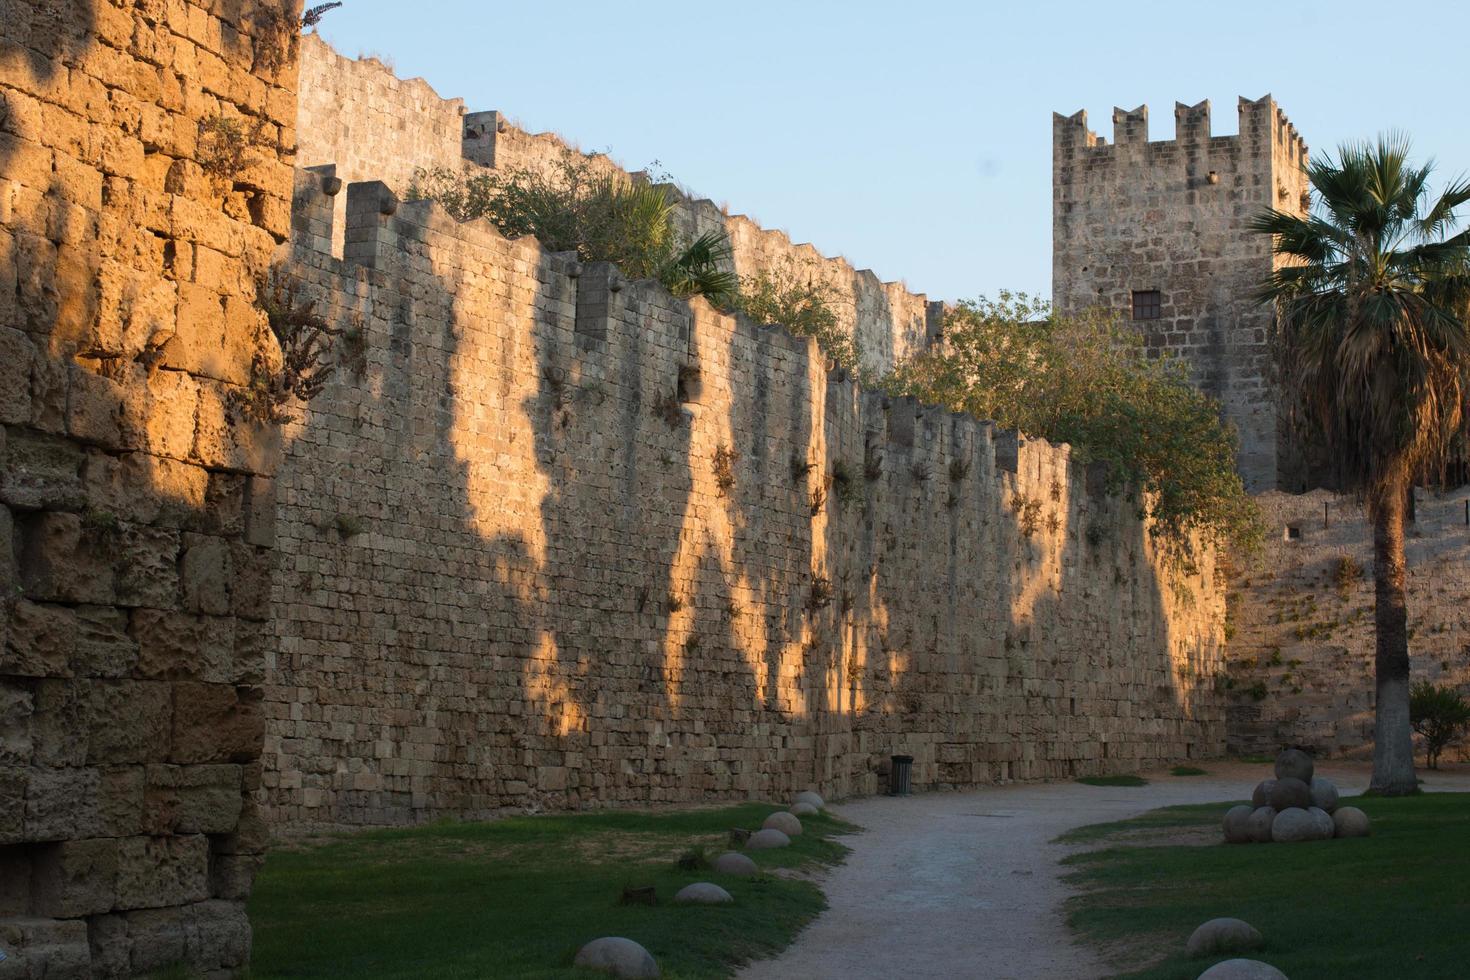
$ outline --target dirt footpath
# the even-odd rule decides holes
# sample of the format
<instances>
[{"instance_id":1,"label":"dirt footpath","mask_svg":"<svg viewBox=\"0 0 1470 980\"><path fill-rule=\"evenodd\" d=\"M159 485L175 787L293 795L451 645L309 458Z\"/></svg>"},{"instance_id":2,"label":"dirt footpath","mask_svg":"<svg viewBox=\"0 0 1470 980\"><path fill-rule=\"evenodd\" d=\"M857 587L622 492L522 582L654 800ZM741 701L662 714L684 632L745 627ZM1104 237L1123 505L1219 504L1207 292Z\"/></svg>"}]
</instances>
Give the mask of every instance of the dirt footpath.
<instances>
[{"instance_id":1,"label":"dirt footpath","mask_svg":"<svg viewBox=\"0 0 1470 980\"><path fill-rule=\"evenodd\" d=\"M1269 764L1204 763L1208 776L1179 777L1149 772L1150 785L1136 788L1093 787L1074 783L1030 784L959 793L923 794L906 798L873 797L835 804L832 811L865 829L845 840L853 854L822 883L830 906L781 957L753 964L740 974L742 980L818 980L822 978L973 978L977 980L1095 980L1109 973L1093 951L1072 941L1061 912L1069 890L1061 883L1059 861L1072 849L1050 843L1057 835L1083 825L1126 818L1166 805L1247 798L1256 782L1271 775ZM1347 794L1362 792L1370 777L1367 765L1324 763L1317 768ZM1470 789L1470 774L1430 774L1426 789Z\"/></svg>"}]
</instances>

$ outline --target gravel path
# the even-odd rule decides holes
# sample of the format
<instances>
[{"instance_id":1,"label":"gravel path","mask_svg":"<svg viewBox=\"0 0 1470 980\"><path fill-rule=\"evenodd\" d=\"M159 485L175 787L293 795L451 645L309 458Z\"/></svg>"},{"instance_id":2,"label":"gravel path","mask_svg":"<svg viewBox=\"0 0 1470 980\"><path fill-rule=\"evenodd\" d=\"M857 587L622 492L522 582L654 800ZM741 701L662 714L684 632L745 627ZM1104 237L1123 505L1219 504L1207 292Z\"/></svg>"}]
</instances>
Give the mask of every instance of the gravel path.
<instances>
[{"instance_id":1,"label":"gravel path","mask_svg":"<svg viewBox=\"0 0 1470 980\"><path fill-rule=\"evenodd\" d=\"M1094 787L1073 783L1015 785L962 793L923 794L907 798L871 797L835 804L832 811L865 829L845 840L854 851L822 884L830 906L779 958L754 963L741 973L742 980L817 980L821 978L974 978L978 980L1101 978L1109 972L1091 949L1072 942L1060 910L1069 890L1059 879L1059 861L1071 849L1050 843L1057 835L1078 826L1126 818L1165 805L1247 798L1256 782L1270 775L1270 765L1205 763L1209 776L1185 778L1150 772L1148 786L1133 788ZM1364 764L1319 765L1318 769L1347 793L1358 793L1367 785L1369 770ZM1470 774L1436 777L1429 788L1470 789Z\"/></svg>"}]
</instances>

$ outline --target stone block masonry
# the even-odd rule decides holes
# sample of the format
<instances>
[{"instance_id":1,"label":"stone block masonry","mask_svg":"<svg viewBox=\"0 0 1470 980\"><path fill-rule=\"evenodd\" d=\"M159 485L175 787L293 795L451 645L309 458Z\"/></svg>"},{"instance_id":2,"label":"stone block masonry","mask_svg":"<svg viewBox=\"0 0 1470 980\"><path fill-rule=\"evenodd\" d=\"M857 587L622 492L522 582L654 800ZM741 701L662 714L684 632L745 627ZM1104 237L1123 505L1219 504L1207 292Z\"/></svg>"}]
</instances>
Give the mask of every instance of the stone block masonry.
<instances>
[{"instance_id":1,"label":"stone block masonry","mask_svg":"<svg viewBox=\"0 0 1470 980\"><path fill-rule=\"evenodd\" d=\"M1289 745L1306 748L1319 756L1370 757L1373 745L1374 663L1372 531L1357 501L1321 490L1297 496L1274 492L1258 496L1270 531L1263 554L1234 573L1229 582L1230 612L1228 742L1233 753L1270 755ZM1466 520L1470 489L1439 495L1419 490L1414 522L1407 533L1409 643L1412 679L1453 686L1470 695L1470 605L1470 524ZM1448 759L1463 749L1450 747Z\"/></svg>"},{"instance_id":2,"label":"stone block masonry","mask_svg":"<svg viewBox=\"0 0 1470 980\"><path fill-rule=\"evenodd\" d=\"M254 282L288 232L295 113L294 41L299 3L171 0L43 0L0 4L0 691L0 970L6 978L129 977L183 964L194 974L219 975L245 965L251 944L244 904L265 839L258 806L265 656L269 642L270 516L277 433L231 414L231 393L248 381L253 357L275 352L254 302ZM245 150L231 173L208 172L210 140L229 127Z\"/></svg>"},{"instance_id":3,"label":"stone block masonry","mask_svg":"<svg viewBox=\"0 0 1470 980\"><path fill-rule=\"evenodd\" d=\"M1247 221L1267 207L1299 213L1305 212L1307 146L1268 95L1258 100L1239 99L1239 135L1212 136L1209 101L1175 107L1176 137L1173 141L1149 141L1147 105L1131 111L1114 109L1114 144L1089 131L1085 112L1053 118L1053 296L1056 309L1072 314L1097 306L1135 320L1151 349L1181 355L1200 389L1219 400L1241 437L1240 471L1249 491L1299 487L1307 475L1296 468L1299 451L1278 452L1277 400L1271 388L1267 335L1271 314L1255 294L1276 263L1269 238L1248 231Z\"/></svg>"},{"instance_id":4,"label":"stone block masonry","mask_svg":"<svg viewBox=\"0 0 1470 980\"><path fill-rule=\"evenodd\" d=\"M604 154L583 154L557 135L527 133L498 111L467 112L461 99L442 99L421 79L402 80L377 59L348 59L312 35L302 45L300 166L333 165L342 181L381 180L403 193L418 168L521 170L549 173L567 159L585 162L596 174L630 176L619 164ZM863 351L863 367L881 374L898 360L925 348L939 330L943 307L899 282L884 282L871 270L858 270L842 257L827 257L810 244L794 243L785 232L765 229L747 216L728 213L710 200L692 197L674 185L666 185L679 230L690 239L711 231L725 231L732 245L734 271L741 275L789 272L827 285L842 327L852 330ZM335 254L342 252L343 202L337 201Z\"/></svg>"},{"instance_id":5,"label":"stone block masonry","mask_svg":"<svg viewBox=\"0 0 1470 980\"><path fill-rule=\"evenodd\" d=\"M293 271L346 330L340 373L286 433L276 524L282 555L272 587L276 638L267 667L264 809L279 824L401 824L445 816L479 818L510 808L569 808L781 796L815 785L832 796L879 791L890 754L915 755L915 784L931 789L1122 770L1221 752L1225 730L1219 673L1224 608L1208 556L1197 573L1167 570L1148 542L1134 504L1107 496L1066 451L968 418L865 390L827 367L813 342L668 295L661 287L501 236L486 222L456 223L431 202L403 202L382 182L350 183L339 209L332 167L297 174ZM326 247L337 211L346 215L343 259Z\"/></svg>"}]
</instances>

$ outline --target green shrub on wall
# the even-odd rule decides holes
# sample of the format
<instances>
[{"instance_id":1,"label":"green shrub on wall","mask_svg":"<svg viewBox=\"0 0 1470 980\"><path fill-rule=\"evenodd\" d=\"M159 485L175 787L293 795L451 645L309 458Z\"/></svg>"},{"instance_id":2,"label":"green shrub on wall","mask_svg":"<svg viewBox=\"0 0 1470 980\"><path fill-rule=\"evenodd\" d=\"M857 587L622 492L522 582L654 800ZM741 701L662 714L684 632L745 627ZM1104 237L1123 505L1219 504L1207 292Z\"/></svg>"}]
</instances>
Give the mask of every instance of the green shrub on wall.
<instances>
[{"instance_id":1,"label":"green shrub on wall","mask_svg":"<svg viewBox=\"0 0 1470 980\"><path fill-rule=\"evenodd\" d=\"M1237 436L1222 419L1219 404L1190 385L1184 364L1170 357L1150 357L1139 333L1118 320L1098 315L1066 317L1053 313L1047 303L1004 291L997 300L964 301L946 312L943 342L901 364L882 381L887 390L951 408L1054 442L1070 444L1077 460L1107 462L1112 489L1132 493L1140 489L1154 535L1180 545L1196 531L1219 543L1251 547L1261 536L1258 512L1236 473Z\"/></svg>"},{"instance_id":2,"label":"green shrub on wall","mask_svg":"<svg viewBox=\"0 0 1470 980\"><path fill-rule=\"evenodd\" d=\"M741 276L736 306L742 313L762 324L783 326L795 334L814 338L834 364L856 373L860 370L861 351L853 329L841 325L836 310L836 297L833 288L818 278L816 269L810 265L805 266L789 260L751 275Z\"/></svg>"},{"instance_id":3,"label":"green shrub on wall","mask_svg":"<svg viewBox=\"0 0 1470 980\"><path fill-rule=\"evenodd\" d=\"M762 324L782 326L798 335L814 338L833 363L857 374L862 356L852 327L840 324L835 290L819 277L816 265L790 259L751 274L736 277L727 236L716 232L687 240L673 226L675 203L664 186L642 181L596 174L587 160L567 155L548 174L528 169L463 171L441 168L417 170L408 198L435 200L460 222L486 217L506 236L533 235L551 251L576 251L584 260L613 262L630 278L656 278L676 296L702 295L721 308L737 310Z\"/></svg>"},{"instance_id":4,"label":"green shrub on wall","mask_svg":"<svg viewBox=\"0 0 1470 980\"><path fill-rule=\"evenodd\" d=\"M731 307L739 284L731 268L729 240L722 234L710 233L691 240L679 234L672 223L675 203L665 188L644 182L594 173L588 161L568 155L560 160L549 175L529 169L469 172L441 168L417 170L408 195L410 199L433 199L460 222L485 217L507 236L533 235L550 251L575 251L583 260L613 262L631 279L656 278L677 297L703 295L718 306Z\"/></svg>"}]
</instances>

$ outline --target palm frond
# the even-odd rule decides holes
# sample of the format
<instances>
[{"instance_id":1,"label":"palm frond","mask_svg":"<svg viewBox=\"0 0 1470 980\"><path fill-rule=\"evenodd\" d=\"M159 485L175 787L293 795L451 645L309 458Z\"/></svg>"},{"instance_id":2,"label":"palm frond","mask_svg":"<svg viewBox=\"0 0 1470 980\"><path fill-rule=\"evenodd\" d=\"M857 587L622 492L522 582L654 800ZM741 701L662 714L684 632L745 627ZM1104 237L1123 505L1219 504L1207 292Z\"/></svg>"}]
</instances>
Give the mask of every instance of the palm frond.
<instances>
[{"instance_id":1,"label":"palm frond","mask_svg":"<svg viewBox=\"0 0 1470 980\"><path fill-rule=\"evenodd\" d=\"M1432 165L1410 164L1408 139L1400 134L1386 134L1375 141L1345 144L1336 155L1313 162L1306 171L1315 198L1312 213L1304 216L1265 210L1249 224L1254 231L1273 236L1273 249L1282 261L1256 291L1260 299L1274 304L1286 414L1324 440L1338 464L1343 485L1363 492L1372 504L1413 474L1442 464L1451 443L1464 432L1465 402L1470 383L1470 232L1451 233L1460 223L1460 208L1470 202L1470 183L1458 180L1436 197L1431 194Z\"/></svg>"},{"instance_id":2,"label":"palm frond","mask_svg":"<svg viewBox=\"0 0 1470 980\"><path fill-rule=\"evenodd\" d=\"M731 265L732 251L728 238L722 233L711 232L700 236L688 244L668 261L659 274L659 278L674 295L683 296L703 295L718 307L727 308L732 305L739 286L739 280Z\"/></svg>"}]
</instances>

